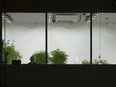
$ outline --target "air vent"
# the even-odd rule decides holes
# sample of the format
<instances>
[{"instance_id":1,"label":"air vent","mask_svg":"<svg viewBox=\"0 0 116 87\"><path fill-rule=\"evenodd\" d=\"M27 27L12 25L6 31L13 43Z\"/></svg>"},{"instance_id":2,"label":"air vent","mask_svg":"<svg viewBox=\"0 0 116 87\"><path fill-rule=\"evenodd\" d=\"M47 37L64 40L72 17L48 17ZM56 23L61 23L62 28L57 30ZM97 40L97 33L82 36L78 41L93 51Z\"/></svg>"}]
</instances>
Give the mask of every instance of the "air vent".
<instances>
[{"instance_id":1,"label":"air vent","mask_svg":"<svg viewBox=\"0 0 116 87\"><path fill-rule=\"evenodd\" d=\"M68 14L64 13L55 13L55 21L58 22L78 22L78 15L73 13L66 13Z\"/></svg>"}]
</instances>

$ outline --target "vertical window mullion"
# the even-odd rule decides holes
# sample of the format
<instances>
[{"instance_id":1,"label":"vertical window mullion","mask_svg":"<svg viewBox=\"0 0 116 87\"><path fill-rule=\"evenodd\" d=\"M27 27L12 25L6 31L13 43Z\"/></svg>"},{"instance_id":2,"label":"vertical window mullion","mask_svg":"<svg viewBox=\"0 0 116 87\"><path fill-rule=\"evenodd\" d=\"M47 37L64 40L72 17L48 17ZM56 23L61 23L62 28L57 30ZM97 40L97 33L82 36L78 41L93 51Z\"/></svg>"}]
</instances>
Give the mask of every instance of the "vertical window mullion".
<instances>
[{"instance_id":1,"label":"vertical window mullion","mask_svg":"<svg viewBox=\"0 0 116 87\"><path fill-rule=\"evenodd\" d=\"M48 20L47 15L47 11L45 14L45 47L46 55L46 59L45 63L47 64L48 62L48 58L47 60L48 56L48 27L47 18Z\"/></svg>"},{"instance_id":2,"label":"vertical window mullion","mask_svg":"<svg viewBox=\"0 0 116 87\"><path fill-rule=\"evenodd\" d=\"M92 11L90 14L90 64L92 64Z\"/></svg>"},{"instance_id":3,"label":"vertical window mullion","mask_svg":"<svg viewBox=\"0 0 116 87\"><path fill-rule=\"evenodd\" d=\"M0 48L1 52L0 60L0 64L2 64L2 50L3 46L2 37L2 20L1 21L1 27L0 34L1 32L0 36L1 34L0 38L1 46ZM1 15L0 19L2 19L2 14L3 13L0 13Z\"/></svg>"}]
</instances>

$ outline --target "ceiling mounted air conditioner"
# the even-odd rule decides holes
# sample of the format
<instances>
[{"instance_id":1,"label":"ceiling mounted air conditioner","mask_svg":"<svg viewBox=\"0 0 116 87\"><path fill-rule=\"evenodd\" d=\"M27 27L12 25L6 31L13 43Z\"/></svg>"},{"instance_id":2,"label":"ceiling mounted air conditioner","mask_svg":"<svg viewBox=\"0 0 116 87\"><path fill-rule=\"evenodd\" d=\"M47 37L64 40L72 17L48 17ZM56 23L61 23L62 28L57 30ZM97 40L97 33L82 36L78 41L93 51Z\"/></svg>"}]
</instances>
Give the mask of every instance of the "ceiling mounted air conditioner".
<instances>
[{"instance_id":1,"label":"ceiling mounted air conditioner","mask_svg":"<svg viewBox=\"0 0 116 87\"><path fill-rule=\"evenodd\" d=\"M55 14L55 21L58 22L78 22L78 18L79 19L77 14L71 13L73 14L69 13L68 14L64 13L61 13L59 14Z\"/></svg>"}]
</instances>

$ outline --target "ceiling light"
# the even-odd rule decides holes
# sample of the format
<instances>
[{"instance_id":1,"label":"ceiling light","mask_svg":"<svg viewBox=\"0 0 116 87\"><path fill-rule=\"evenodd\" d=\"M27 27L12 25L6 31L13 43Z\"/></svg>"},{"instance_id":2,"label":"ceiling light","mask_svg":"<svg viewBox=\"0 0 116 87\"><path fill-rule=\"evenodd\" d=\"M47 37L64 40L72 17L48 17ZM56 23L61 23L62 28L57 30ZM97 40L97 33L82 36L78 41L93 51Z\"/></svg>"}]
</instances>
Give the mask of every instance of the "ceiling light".
<instances>
[{"instance_id":1,"label":"ceiling light","mask_svg":"<svg viewBox=\"0 0 116 87\"><path fill-rule=\"evenodd\" d=\"M96 17L92 17L93 21L95 18Z\"/></svg>"},{"instance_id":2,"label":"ceiling light","mask_svg":"<svg viewBox=\"0 0 116 87\"><path fill-rule=\"evenodd\" d=\"M89 23L90 23L90 19L89 21L86 22Z\"/></svg>"},{"instance_id":3,"label":"ceiling light","mask_svg":"<svg viewBox=\"0 0 116 87\"><path fill-rule=\"evenodd\" d=\"M97 17L99 14L100 13L96 13Z\"/></svg>"}]
</instances>

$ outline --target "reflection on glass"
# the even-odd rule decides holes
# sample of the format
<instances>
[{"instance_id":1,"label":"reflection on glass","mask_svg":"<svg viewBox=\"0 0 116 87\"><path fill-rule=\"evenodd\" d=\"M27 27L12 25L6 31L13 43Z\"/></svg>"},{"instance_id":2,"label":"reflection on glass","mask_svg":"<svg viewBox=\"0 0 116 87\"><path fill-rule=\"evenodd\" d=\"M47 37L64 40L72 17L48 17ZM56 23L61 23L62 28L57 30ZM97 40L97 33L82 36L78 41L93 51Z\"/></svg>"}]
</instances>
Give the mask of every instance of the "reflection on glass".
<instances>
[{"instance_id":1,"label":"reflection on glass","mask_svg":"<svg viewBox=\"0 0 116 87\"><path fill-rule=\"evenodd\" d=\"M4 45L5 45L4 50L5 48L5 54L7 62L7 64L11 64L12 62L12 60L20 60L21 58L21 62L24 64L25 63L27 64L29 61L29 59L33 54L36 58L36 63L43 64L45 64L45 55L44 57L45 49L45 14L43 13L4 13L2 19L4 16L4 20L5 22L1 21L6 24L2 27L3 33L2 39L4 39L6 41ZM40 58L41 56L41 60Z\"/></svg>"},{"instance_id":2,"label":"reflection on glass","mask_svg":"<svg viewBox=\"0 0 116 87\"><path fill-rule=\"evenodd\" d=\"M48 44L49 60L48 64L89 64L90 58L90 22L90 14L88 13L48 13Z\"/></svg>"},{"instance_id":3,"label":"reflection on glass","mask_svg":"<svg viewBox=\"0 0 116 87\"><path fill-rule=\"evenodd\" d=\"M95 18L93 17L94 18L93 23L93 64L115 64L116 62L116 45L115 47L116 43L116 37L115 39L116 35L116 13L95 13L93 14L98 14Z\"/></svg>"}]
</instances>

